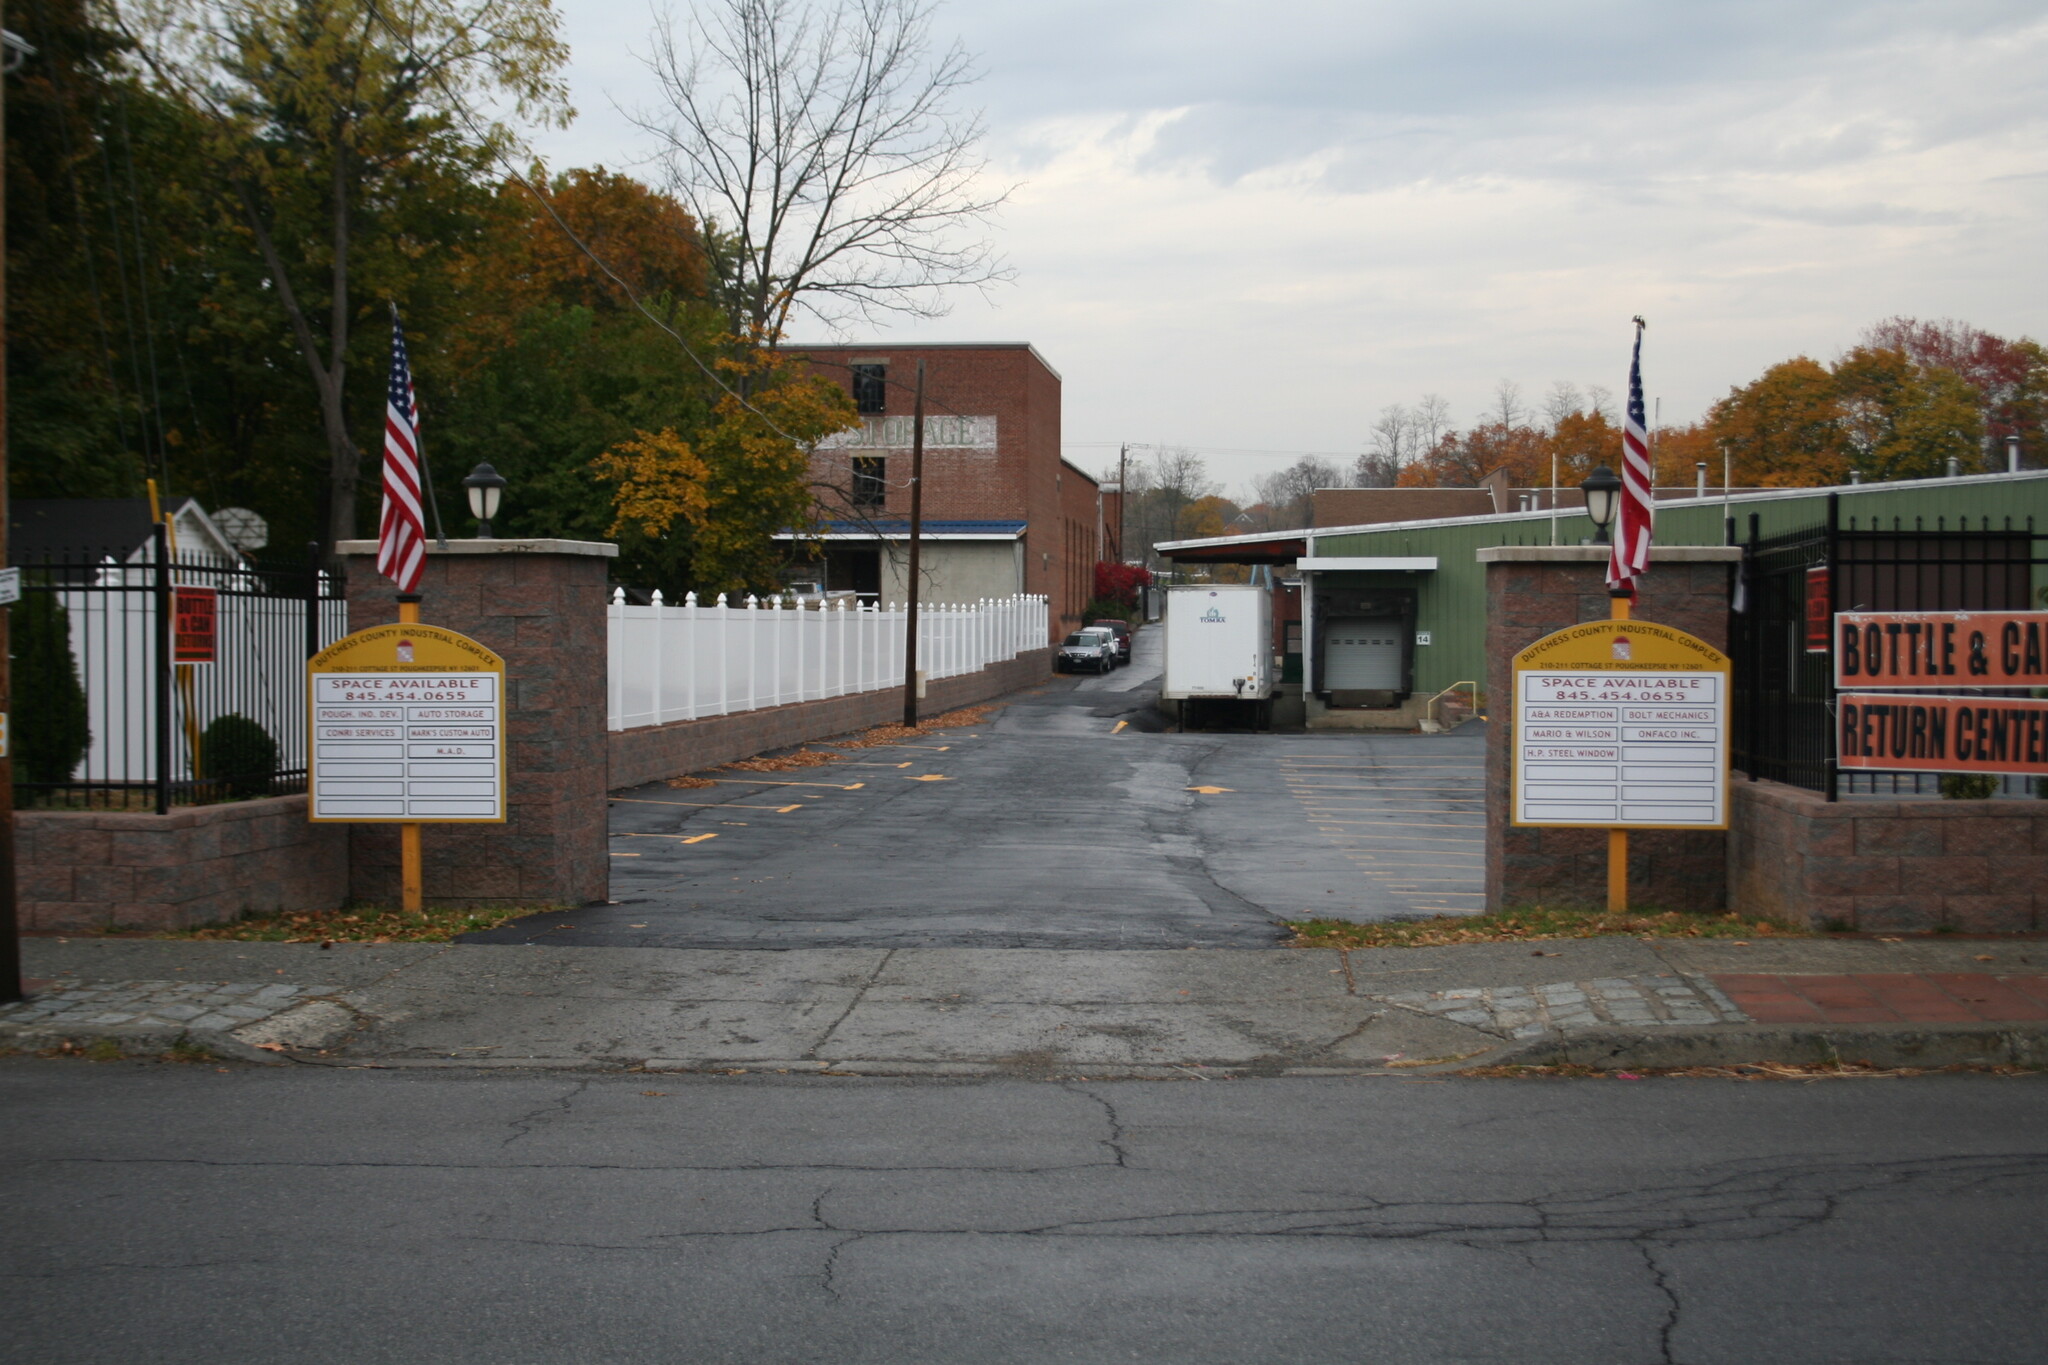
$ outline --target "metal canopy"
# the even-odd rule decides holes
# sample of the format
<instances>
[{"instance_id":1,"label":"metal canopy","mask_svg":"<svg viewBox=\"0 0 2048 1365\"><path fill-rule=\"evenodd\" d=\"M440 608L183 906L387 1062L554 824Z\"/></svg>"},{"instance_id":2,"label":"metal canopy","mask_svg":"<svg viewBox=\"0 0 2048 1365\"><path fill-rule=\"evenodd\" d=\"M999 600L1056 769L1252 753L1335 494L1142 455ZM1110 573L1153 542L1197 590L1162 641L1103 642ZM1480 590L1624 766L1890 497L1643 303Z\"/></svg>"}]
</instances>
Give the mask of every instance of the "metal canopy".
<instances>
[{"instance_id":1,"label":"metal canopy","mask_svg":"<svg viewBox=\"0 0 2048 1365\"><path fill-rule=\"evenodd\" d=\"M1303 558L1298 561L1298 568L1304 572L1404 571L1413 572L1435 571L1438 566L1438 558L1434 556L1408 556L1404 557L1323 557Z\"/></svg>"}]
</instances>

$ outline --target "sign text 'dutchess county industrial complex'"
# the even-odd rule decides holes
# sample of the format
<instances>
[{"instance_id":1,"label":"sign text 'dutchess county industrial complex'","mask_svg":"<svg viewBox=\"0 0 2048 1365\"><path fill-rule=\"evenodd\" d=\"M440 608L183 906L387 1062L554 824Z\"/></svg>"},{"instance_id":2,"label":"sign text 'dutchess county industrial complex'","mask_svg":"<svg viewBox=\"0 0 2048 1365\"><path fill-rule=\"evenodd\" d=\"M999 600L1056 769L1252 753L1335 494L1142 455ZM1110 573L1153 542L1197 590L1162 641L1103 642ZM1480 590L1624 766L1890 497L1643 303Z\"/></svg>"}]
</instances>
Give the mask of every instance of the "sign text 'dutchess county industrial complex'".
<instances>
[{"instance_id":1,"label":"sign text 'dutchess county industrial complex'","mask_svg":"<svg viewBox=\"0 0 2048 1365\"><path fill-rule=\"evenodd\" d=\"M312 820L427 822L491 822L505 819L504 679L501 660L475 642L432 626L377 627L332 646L312 661L310 699L312 735Z\"/></svg>"},{"instance_id":2,"label":"sign text 'dutchess county industrial complex'","mask_svg":"<svg viewBox=\"0 0 2048 1365\"><path fill-rule=\"evenodd\" d=\"M1514 823L1518 825L1679 828L1725 828L1728 715L1727 656L1686 634L1650 623L1610 621L1573 627L1537 642L1516 657L1514 675Z\"/></svg>"}]
</instances>

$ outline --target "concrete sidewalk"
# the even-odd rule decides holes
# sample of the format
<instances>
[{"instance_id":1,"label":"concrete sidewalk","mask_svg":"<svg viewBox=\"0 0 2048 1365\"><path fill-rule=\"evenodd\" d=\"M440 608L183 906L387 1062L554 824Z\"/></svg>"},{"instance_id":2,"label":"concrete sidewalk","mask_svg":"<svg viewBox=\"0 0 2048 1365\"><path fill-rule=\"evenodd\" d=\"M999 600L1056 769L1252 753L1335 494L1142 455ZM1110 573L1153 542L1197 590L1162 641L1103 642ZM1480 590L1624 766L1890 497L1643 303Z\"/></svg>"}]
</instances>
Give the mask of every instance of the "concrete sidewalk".
<instances>
[{"instance_id":1,"label":"concrete sidewalk","mask_svg":"<svg viewBox=\"0 0 2048 1365\"><path fill-rule=\"evenodd\" d=\"M473 945L335 945L36 938L25 945L35 998L0 1010L0 1047L37 1048L109 1038L126 1052L160 1052L180 1040L248 1060L398 1067L538 1067L809 1074L1092 1076L1332 1075L1565 1061L1615 1067L1854 1059L1886 1066L2048 1061L2048 944L2033 941L1583 940L1369 951L1299 950L1065 951L1017 949L824 949L745 951Z\"/></svg>"}]
</instances>

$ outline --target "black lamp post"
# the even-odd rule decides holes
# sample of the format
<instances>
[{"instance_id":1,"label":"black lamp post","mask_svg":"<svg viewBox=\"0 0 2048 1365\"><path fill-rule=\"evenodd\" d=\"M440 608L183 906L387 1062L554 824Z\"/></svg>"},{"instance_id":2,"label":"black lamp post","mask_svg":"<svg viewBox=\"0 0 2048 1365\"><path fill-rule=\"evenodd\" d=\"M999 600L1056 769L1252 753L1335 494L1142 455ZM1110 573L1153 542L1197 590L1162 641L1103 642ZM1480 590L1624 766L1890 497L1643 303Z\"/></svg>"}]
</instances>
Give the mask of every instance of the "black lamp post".
<instances>
[{"instance_id":1,"label":"black lamp post","mask_svg":"<svg viewBox=\"0 0 2048 1365\"><path fill-rule=\"evenodd\" d=\"M1594 524L1596 544L1610 544L1610 529L1615 517L1623 481L1604 464L1595 469L1580 485L1584 497L1587 514Z\"/></svg>"},{"instance_id":2,"label":"black lamp post","mask_svg":"<svg viewBox=\"0 0 2048 1365\"><path fill-rule=\"evenodd\" d=\"M477 465L463 481L472 515L478 520L477 538L484 539L492 538L491 521L496 516L507 481L487 461Z\"/></svg>"}]
</instances>

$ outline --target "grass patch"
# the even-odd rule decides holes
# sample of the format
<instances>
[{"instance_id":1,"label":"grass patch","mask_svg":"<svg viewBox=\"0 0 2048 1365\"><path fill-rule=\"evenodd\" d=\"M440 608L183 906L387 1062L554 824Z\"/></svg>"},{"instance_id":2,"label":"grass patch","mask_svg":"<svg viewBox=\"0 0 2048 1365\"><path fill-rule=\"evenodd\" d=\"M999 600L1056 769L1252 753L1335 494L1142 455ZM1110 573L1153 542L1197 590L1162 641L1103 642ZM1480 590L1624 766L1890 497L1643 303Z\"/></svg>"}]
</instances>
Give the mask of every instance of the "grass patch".
<instances>
[{"instance_id":1,"label":"grass patch","mask_svg":"<svg viewBox=\"0 0 2048 1365\"><path fill-rule=\"evenodd\" d=\"M1356 923L1321 918L1287 922L1294 935L1289 946L1352 949L1439 946L1475 943L1528 941L1615 936L1675 938L1718 938L1742 940L1769 937L1811 937L1809 929L1739 912L1708 914L1679 911L1611 913L1604 910L1528 907L1476 916L1444 916L1421 920Z\"/></svg>"},{"instance_id":2,"label":"grass patch","mask_svg":"<svg viewBox=\"0 0 2048 1365\"><path fill-rule=\"evenodd\" d=\"M141 935L167 939L228 941L397 943L402 942L447 942L461 934L486 930L520 916L548 912L548 907L519 906L447 908L429 907L414 915L394 908L369 906L329 912L284 912L252 915L233 922Z\"/></svg>"}]
</instances>

